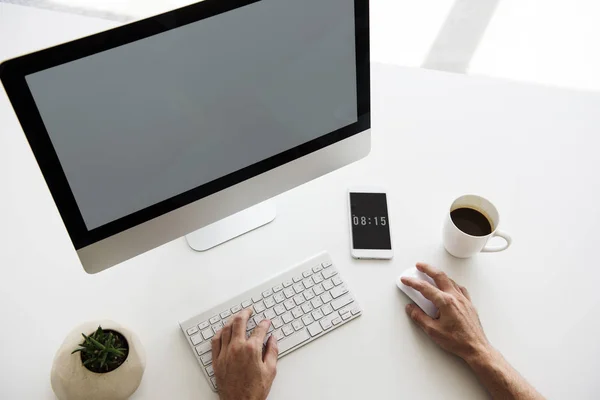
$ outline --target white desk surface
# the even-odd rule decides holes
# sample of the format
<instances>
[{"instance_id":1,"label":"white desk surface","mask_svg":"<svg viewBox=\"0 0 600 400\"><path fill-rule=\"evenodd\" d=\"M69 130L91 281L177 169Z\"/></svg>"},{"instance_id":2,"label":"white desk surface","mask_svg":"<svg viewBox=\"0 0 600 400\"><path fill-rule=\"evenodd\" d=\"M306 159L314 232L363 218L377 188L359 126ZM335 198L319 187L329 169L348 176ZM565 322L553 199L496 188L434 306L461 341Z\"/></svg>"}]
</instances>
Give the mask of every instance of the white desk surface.
<instances>
[{"instance_id":1,"label":"white desk surface","mask_svg":"<svg viewBox=\"0 0 600 400\"><path fill-rule=\"evenodd\" d=\"M600 183L597 178L600 117L600 96L478 78L375 64L372 71L373 141L370 157L276 197L279 217L269 225L203 254L194 253L181 238L100 274L88 276L81 267L33 157L4 93L0 94L0 244L0 313L3 327L0 331L0 397L10 399L52 399L49 376L53 356L69 329L86 319L109 318L131 326L140 336L147 352L147 370L134 399L214 399L176 323L212 306L322 250L329 250L366 311L362 317L281 360L270 399L407 399L486 399L486 394L463 363L437 348L404 314L403 307L408 301L394 286L395 277L419 259L438 265L471 291L490 341L548 398L593 399L600 391L597 373L600 368L600 337L597 247L600 242ZM502 228L513 234L514 245L505 253L480 255L470 260L457 260L446 254L440 243L440 231L444 215L452 199L468 191L481 194L493 200L502 214ZM396 255L392 262L351 260L348 247L346 188L359 184L380 185L388 189Z\"/></svg>"}]
</instances>

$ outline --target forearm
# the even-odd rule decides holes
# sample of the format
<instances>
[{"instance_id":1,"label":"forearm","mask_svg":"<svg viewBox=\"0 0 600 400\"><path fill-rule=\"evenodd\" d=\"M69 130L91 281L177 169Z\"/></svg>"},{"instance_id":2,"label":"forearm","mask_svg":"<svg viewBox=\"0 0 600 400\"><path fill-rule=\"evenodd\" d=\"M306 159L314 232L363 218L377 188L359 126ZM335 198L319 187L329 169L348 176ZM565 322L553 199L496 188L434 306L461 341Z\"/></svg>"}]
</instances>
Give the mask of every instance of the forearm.
<instances>
[{"instance_id":1,"label":"forearm","mask_svg":"<svg viewBox=\"0 0 600 400\"><path fill-rule=\"evenodd\" d=\"M505 360L501 354L490 346L466 360L478 379L494 399L501 399L536 400L545 398L540 394Z\"/></svg>"}]
</instances>

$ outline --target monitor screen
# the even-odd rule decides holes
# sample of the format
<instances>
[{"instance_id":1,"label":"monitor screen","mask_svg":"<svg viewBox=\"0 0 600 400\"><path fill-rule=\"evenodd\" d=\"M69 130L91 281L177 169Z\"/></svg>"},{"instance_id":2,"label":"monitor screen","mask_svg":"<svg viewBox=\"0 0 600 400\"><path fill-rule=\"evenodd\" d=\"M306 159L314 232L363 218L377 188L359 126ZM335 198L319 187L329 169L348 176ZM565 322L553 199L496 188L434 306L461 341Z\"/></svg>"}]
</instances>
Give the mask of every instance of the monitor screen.
<instances>
[{"instance_id":1,"label":"monitor screen","mask_svg":"<svg viewBox=\"0 0 600 400\"><path fill-rule=\"evenodd\" d=\"M357 79L355 45L354 0L263 0L258 2L94 54L26 75L25 79L88 231L99 227L349 125L357 122Z\"/></svg>"}]
</instances>

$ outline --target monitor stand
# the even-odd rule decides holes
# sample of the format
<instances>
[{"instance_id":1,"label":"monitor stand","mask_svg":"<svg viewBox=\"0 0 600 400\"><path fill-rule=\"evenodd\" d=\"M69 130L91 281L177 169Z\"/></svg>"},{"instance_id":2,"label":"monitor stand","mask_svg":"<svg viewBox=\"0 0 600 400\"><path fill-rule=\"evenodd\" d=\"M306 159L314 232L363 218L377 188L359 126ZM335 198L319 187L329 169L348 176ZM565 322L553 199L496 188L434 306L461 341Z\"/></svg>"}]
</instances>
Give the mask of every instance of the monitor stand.
<instances>
[{"instance_id":1,"label":"monitor stand","mask_svg":"<svg viewBox=\"0 0 600 400\"><path fill-rule=\"evenodd\" d=\"M197 230L185 236L188 244L191 248L197 251L205 251L271 222L276 218L276 208L273 201L268 200L234 214L207 226Z\"/></svg>"}]
</instances>

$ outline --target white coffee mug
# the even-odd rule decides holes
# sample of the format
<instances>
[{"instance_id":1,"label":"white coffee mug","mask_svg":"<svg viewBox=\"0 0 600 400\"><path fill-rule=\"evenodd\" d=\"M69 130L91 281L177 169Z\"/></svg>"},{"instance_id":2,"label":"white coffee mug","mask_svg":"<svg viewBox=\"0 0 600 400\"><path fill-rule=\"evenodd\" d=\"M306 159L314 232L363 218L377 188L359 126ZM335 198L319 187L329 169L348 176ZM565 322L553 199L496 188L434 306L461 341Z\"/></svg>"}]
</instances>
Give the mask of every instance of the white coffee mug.
<instances>
[{"instance_id":1,"label":"white coffee mug","mask_svg":"<svg viewBox=\"0 0 600 400\"><path fill-rule=\"evenodd\" d=\"M497 252L505 250L511 245L512 241L511 237L505 232L498 230L498 226L500 221L499 214L495 206L489 201L482 197L474 195L465 195L458 198L453 202L447 215L443 231L443 241L445 249L452 255L458 258L468 258L479 252ZM491 225L491 233L484 236L475 236L465 233L456 226L451 217L451 212L460 208L471 208L481 213L487 218ZM505 244L493 246L487 245L489 239L496 236L502 237L506 242Z\"/></svg>"}]
</instances>

